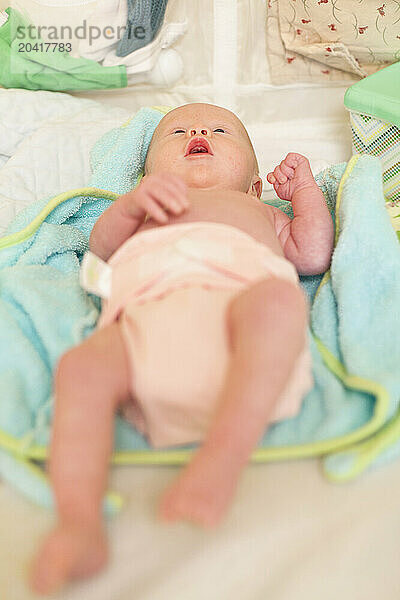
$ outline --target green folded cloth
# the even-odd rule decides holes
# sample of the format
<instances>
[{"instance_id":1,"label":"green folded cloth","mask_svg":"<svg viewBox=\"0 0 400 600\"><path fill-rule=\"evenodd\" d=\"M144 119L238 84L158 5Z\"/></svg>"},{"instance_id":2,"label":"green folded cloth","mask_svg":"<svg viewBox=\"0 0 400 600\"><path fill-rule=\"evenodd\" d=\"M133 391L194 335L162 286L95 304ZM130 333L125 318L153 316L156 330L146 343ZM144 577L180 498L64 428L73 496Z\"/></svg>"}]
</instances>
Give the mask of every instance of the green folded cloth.
<instances>
[{"instance_id":1,"label":"green folded cloth","mask_svg":"<svg viewBox=\"0 0 400 600\"><path fill-rule=\"evenodd\" d=\"M46 52L46 43L38 36L36 27L29 27L30 23L15 9L9 8L3 14L9 15L6 21L0 28L0 85L6 88L21 88L33 90L43 89L52 91L106 89L127 87L127 81L126 67L122 65L110 67L104 67L92 60L84 58L73 58L67 51L62 52L57 48L53 51L54 46ZM26 44L36 46L36 50L26 51ZM20 39L23 32L25 39ZM23 51L18 51L23 47Z\"/></svg>"}]
</instances>

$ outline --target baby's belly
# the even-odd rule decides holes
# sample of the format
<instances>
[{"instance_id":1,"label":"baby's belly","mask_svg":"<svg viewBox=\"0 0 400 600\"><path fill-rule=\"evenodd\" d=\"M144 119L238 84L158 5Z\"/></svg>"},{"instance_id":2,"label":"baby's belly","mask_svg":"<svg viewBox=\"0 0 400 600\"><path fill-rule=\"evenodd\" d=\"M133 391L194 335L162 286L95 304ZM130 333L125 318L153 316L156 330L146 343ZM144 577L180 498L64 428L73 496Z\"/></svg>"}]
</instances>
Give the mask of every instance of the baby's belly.
<instances>
[{"instance_id":1,"label":"baby's belly","mask_svg":"<svg viewBox=\"0 0 400 600\"><path fill-rule=\"evenodd\" d=\"M169 225L181 223L204 221L223 223L236 227L253 237L259 242L264 244L279 256L285 256L273 226L273 214L268 212L269 208L260 201L249 195L241 192L222 190L201 190L189 189L188 196L191 205L185 212L178 216L169 214ZM139 227L138 231L150 229L159 226L157 222L150 218Z\"/></svg>"}]
</instances>

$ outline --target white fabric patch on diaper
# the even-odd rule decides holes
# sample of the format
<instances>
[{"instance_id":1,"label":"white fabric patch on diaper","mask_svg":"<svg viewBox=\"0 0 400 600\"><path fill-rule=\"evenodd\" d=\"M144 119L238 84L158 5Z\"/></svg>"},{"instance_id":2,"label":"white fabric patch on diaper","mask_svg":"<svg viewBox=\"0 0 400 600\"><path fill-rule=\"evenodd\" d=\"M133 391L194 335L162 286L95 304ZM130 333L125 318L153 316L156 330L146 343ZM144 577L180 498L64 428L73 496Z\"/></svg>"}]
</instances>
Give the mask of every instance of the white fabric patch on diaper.
<instances>
[{"instance_id":1,"label":"white fabric patch on diaper","mask_svg":"<svg viewBox=\"0 0 400 600\"><path fill-rule=\"evenodd\" d=\"M204 242L200 243L196 240L188 238L182 238L175 243L175 248L184 255L196 260L216 260L231 263L233 256L233 251L230 245L208 239L206 245Z\"/></svg>"},{"instance_id":2,"label":"white fabric patch on diaper","mask_svg":"<svg viewBox=\"0 0 400 600\"><path fill-rule=\"evenodd\" d=\"M80 285L87 291L97 295L107 300L111 294L111 287L112 269L109 265L94 254L89 251L86 252L82 261L80 272Z\"/></svg>"}]
</instances>

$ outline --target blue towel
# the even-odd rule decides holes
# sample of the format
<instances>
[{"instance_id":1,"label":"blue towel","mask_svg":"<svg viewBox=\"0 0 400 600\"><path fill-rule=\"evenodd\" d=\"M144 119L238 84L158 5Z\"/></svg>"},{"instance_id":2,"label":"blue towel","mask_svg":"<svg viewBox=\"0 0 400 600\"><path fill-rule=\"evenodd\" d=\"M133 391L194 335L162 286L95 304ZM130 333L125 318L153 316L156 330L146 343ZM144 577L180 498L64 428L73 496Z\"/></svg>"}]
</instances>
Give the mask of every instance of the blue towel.
<instances>
[{"instance_id":1,"label":"blue towel","mask_svg":"<svg viewBox=\"0 0 400 600\"><path fill-rule=\"evenodd\" d=\"M399 245L384 204L380 161L375 158L355 155L348 164L339 164L316 176L336 224L336 242L331 268L324 276L302 277L301 282L310 299L311 309L309 338L313 361L314 387L305 397L300 415L270 427L252 457L258 461L330 454L326 460L326 474L333 479L344 480L354 476L379 457L392 457L398 454L399 423L396 415L400 393L400 338L392 332L399 331L400 277L400 254ZM52 372L60 354L92 332L99 314L99 300L79 288L78 270L93 224L115 196L133 188L139 181L151 136L163 115L160 111L147 108L141 110L126 126L110 132L97 143L92 155L93 176L91 186L105 190L67 194L30 238L0 250L0 388L3 392L0 407L0 472L34 500L48 506L52 505L52 496L45 478L38 476L30 461L46 459L52 413ZM194 445L160 451L151 449L144 438L120 417L116 415L114 463L185 463L190 457ZM50 204L45 200L30 207L18 216L7 234L12 234L28 226L39 213L44 215ZM277 201L277 205L290 215L291 204Z\"/></svg>"},{"instance_id":2,"label":"blue towel","mask_svg":"<svg viewBox=\"0 0 400 600\"><path fill-rule=\"evenodd\" d=\"M324 460L325 473L330 480L345 481L357 475L373 463L378 464L400 455L400 417L398 413L400 397L400 337L397 333L400 326L400 246L386 209L382 186L382 173L380 160L370 156L355 155L348 163L329 168L315 177L324 194L336 225L335 246L330 269L324 276L301 277L301 282L311 301L310 327L315 385L304 401L302 413L293 420L270 429L263 442L280 444L283 436L290 435L294 443L314 439L315 432L323 441L318 445L322 453L336 451ZM343 436L336 448L324 449L328 439L338 435ZM292 216L291 204L278 201L274 204ZM304 446L303 456L309 452ZM361 433L361 441L355 439ZM324 369L323 362L330 370Z\"/></svg>"}]
</instances>

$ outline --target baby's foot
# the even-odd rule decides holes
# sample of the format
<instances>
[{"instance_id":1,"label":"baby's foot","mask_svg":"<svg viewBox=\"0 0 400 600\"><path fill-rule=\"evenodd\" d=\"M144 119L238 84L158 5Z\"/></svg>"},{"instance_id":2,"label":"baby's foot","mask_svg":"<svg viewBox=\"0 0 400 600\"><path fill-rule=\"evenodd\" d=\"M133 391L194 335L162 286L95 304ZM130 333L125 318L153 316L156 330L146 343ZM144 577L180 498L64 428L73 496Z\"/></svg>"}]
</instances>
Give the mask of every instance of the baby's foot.
<instances>
[{"instance_id":1,"label":"baby's foot","mask_svg":"<svg viewBox=\"0 0 400 600\"><path fill-rule=\"evenodd\" d=\"M312 173L309 162L304 156L296 153L289 153L283 161L274 169L273 173L268 173L267 178L268 182L272 184L279 198L291 201L294 193L300 190L307 188L313 189L318 188Z\"/></svg>"},{"instance_id":2,"label":"baby's foot","mask_svg":"<svg viewBox=\"0 0 400 600\"><path fill-rule=\"evenodd\" d=\"M205 527L216 527L226 512L234 494L238 481L240 469L236 467L233 460L229 464L223 460L218 460L216 456L212 457L203 453L202 448L163 495L160 506L159 514L162 520L168 521L183 520L188 520Z\"/></svg>"},{"instance_id":3,"label":"baby's foot","mask_svg":"<svg viewBox=\"0 0 400 600\"><path fill-rule=\"evenodd\" d=\"M107 563L107 544L105 535L101 528L87 528L61 524L48 536L34 562L31 577L31 586L36 593L48 595L58 590L70 579L90 576L99 570Z\"/></svg>"}]
</instances>

